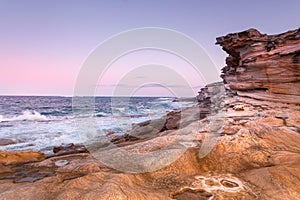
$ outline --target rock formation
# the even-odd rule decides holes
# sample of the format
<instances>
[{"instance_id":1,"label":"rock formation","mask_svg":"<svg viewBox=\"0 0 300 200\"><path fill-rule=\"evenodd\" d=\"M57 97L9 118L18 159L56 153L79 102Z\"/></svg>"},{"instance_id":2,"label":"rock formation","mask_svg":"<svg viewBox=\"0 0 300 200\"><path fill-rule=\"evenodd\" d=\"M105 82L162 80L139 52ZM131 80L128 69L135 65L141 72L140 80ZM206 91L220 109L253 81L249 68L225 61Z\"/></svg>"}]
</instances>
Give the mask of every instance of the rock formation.
<instances>
[{"instance_id":1,"label":"rock formation","mask_svg":"<svg viewBox=\"0 0 300 200\"><path fill-rule=\"evenodd\" d=\"M229 55L226 59L227 66L223 68L222 78L224 79L224 83L228 85L230 89L236 91L239 96L247 96L252 98L279 102L300 104L300 29L276 35L270 35L262 34L258 31L254 29L250 29L239 33L229 34L226 36L217 38L217 44L221 45L223 48Z\"/></svg>"},{"instance_id":2,"label":"rock formation","mask_svg":"<svg viewBox=\"0 0 300 200\"><path fill-rule=\"evenodd\" d=\"M223 75L226 91L220 83L211 84L200 91L198 96L199 106L187 110L193 113L189 116L180 115L178 111L169 114L162 119L163 128L153 132L152 125L160 121L142 123L133 127L133 132L112 141L120 147L129 152L147 153L162 149L177 137L181 143L189 146L179 159L164 168L151 172L132 174L118 171L107 166L97 160L80 145L70 145L54 148L54 155L47 157L41 153L31 152L0 152L0 199L101 199L105 200L128 199L134 200L147 199L152 200L171 199L184 200L205 199L209 200L216 199L268 199L289 200L300 199L300 129L299 54L300 36L299 29L282 34L271 36L259 33L257 30L251 29L240 33L230 34L216 40L230 56L226 59L227 65L223 70ZM114 136L114 132L107 135L109 142ZM203 153L203 148L207 145L212 148ZM197 110L198 115L196 118L191 109ZM141 161L135 160L137 166ZM117 155L111 155L112 160Z\"/></svg>"}]
</instances>

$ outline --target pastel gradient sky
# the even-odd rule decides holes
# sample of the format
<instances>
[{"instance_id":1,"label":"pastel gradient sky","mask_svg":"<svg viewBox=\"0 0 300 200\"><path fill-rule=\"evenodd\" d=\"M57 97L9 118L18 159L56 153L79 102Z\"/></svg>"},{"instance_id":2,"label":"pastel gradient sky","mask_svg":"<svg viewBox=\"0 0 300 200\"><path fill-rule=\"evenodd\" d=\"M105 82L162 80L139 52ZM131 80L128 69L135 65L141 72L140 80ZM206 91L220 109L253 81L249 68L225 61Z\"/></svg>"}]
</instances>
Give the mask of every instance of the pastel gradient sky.
<instances>
[{"instance_id":1,"label":"pastel gradient sky","mask_svg":"<svg viewBox=\"0 0 300 200\"><path fill-rule=\"evenodd\" d=\"M160 27L172 29L183 33L191 37L201 44L216 65L219 70L223 67L226 55L219 46L215 46L215 38L232 32L241 31L253 27L264 33L272 34L298 28L300 24L300 16L299 12L300 4L299 0L271 1L254 0L250 1L218 0L205 1L199 0L153 0L102 0L96 1L62 0L23 0L0 0L0 95L56 95L71 96L76 78L82 64L93 49L107 38L120 32L135 28L148 27ZM101 91L98 95L111 95L111 89L118 78L118 67L124 69L129 62L127 57L123 62L116 63L115 71L110 70L109 74L103 81L107 88ZM168 95L153 86L152 90L148 88L138 94L145 95ZM178 63L175 58L161 54L157 55L150 52L156 58L174 59L173 63ZM203 84L192 76L191 85L195 88ZM130 59L145 59L149 53L143 56L137 54Z\"/></svg>"}]
</instances>

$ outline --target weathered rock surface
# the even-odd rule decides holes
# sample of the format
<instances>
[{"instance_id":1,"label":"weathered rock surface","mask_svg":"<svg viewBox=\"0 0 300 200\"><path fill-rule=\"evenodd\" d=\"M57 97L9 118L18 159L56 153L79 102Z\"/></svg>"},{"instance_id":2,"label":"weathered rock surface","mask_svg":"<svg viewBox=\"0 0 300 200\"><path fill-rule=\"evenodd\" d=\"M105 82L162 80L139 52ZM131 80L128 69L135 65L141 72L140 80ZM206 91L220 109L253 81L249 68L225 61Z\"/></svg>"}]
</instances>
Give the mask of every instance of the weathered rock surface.
<instances>
[{"instance_id":1,"label":"weathered rock surface","mask_svg":"<svg viewBox=\"0 0 300 200\"><path fill-rule=\"evenodd\" d=\"M17 152L12 152L0 151L0 164L6 165L15 164L21 164L30 162L34 162L43 160L47 157L42 153L38 152L27 151Z\"/></svg>"},{"instance_id":2,"label":"weathered rock surface","mask_svg":"<svg viewBox=\"0 0 300 200\"><path fill-rule=\"evenodd\" d=\"M255 30L251 29L247 31L218 38L218 42L230 54L223 75L226 91L221 83L211 84L201 90L198 95L199 107L194 107L181 112L175 111L158 121L141 123L135 126L132 131L126 135L113 138L113 143L122 150L143 155L164 149L176 139L180 145L186 146L187 150L177 159L169 165L155 171L133 174L116 170L105 165L96 159L88 152L78 152L77 145L72 145L56 148L53 156L46 158L43 154L34 152L0 152L0 199L87 199L114 200L118 199L147 200L175 199L179 200L218 199L238 200L242 199L283 200L291 200L300 199L300 105L297 99L299 95L299 67L298 63L299 37L299 30L289 32L275 36L269 36L261 34ZM120 158L114 148L106 150L112 152L107 159L113 159ZM136 159L122 164L135 163L138 167L143 160ZM115 133L109 133L107 141L111 141ZM162 162L159 158L154 162L150 162L149 166ZM179 146L171 146L170 150L176 150Z\"/></svg>"},{"instance_id":3,"label":"weathered rock surface","mask_svg":"<svg viewBox=\"0 0 300 200\"><path fill-rule=\"evenodd\" d=\"M71 144L69 144L58 146L53 147L53 152L55 156L67 155L69 154L84 153L88 153L88 151L84 145L69 143Z\"/></svg>"},{"instance_id":4,"label":"weathered rock surface","mask_svg":"<svg viewBox=\"0 0 300 200\"><path fill-rule=\"evenodd\" d=\"M13 140L9 139L0 139L0 146L4 146L12 144L13 144L17 143Z\"/></svg>"},{"instance_id":5,"label":"weathered rock surface","mask_svg":"<svg viewBox=\"0 0 300 200\"><path fill-rule=\"evenodd\" d=\"M211 152L205 157L200 160L200 167L203 171L227 173L233 173L242 180L244 180L248 187L258 199L296 199L300 198L300 190L297 186L300 182L300 171L299 167L300 163L300 132L299 128L291 124L287 126L286 121L291 120L293 121L300 117L300 106L277 103L271 103L267 101L260 101L242 97L235 97L228 100L231 107L227 109L227 116L225 122L224 132L225 136L219 138L220 140ZM232 131L227 135L226 130ZM232 129L229 127L239 127Z\"/></svg>"},{"instance_id":6,"label":"weathered rock surface","mask_svg":"<svg viewBox=\"0 0 300 200\"><path fill-rule=\"evenodd\" d=\"M262 34L258 31L254 29L250 29L243 32L230 34L217 38L217 44L221 45L223 48L229 55L226 60L227 66L223 68L223 72L222 76L226 84L228 84L229 88L237 92L241 96L247 96L258 99L288 103L296 103L300 104L300 29L276 35L270 35Z\"/></svg>"}]
</instances>

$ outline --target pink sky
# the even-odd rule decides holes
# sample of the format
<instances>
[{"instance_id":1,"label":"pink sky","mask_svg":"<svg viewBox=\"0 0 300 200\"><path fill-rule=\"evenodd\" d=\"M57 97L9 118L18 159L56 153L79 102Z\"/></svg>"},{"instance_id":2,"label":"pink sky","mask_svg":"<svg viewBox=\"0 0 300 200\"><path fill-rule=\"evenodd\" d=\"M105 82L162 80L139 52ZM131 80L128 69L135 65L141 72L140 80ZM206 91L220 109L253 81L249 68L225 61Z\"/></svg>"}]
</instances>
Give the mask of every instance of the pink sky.
<instances>
[{"instance_id":1,"label":"pink sky","mask_svg":"<svg viewBox=\"0 0 300 200\"><path fill-rule=\"evenodd\" d=\"M268 1L253 0L250 5L247 1L236 1L232 0L220 1L207 1L191 0L187 2L178 0L150 1L125 0L105 1L73 1L69 0L59 1L43 1L28 0L24 1L2 1L0 8L0 95L55 95L72 96L76 78L82 64L92 50L102 42L111 36L127 30L144 27L159 27L171 29L181 32L191 37L202 45L219 70L223 67L226 54L220 47L215 45L216 37L251 28L256 28L263 33L278 33L293 29L299 28L300 17L299 13L300 1L289 0L272 2L271 9ZM125 67L128 62L118 64L115 70L109 73L105 80L106 85L115 84L121 76L119 73L125 68L129 70L130 66ZM193 76L193 72L180 69L182 73L194 87L202 84L200 80ZM147 88L145 94L155 94L155 89ZM106 89L102 95L110 95L111 89Z\"/></svg>"},{"instance_id":2,"label":"pink sky","mask_svg":"<svg viewBox=\"0 0 300 200\"><path fill-rule=\"evenodd\" d=\"M29 57L10 56L0 60L1 71L0 76L0 90L1 94L5 94L32 95L43 95L52 94L63 95L70 94L74 85L76 78L78 72L80 67L79 62L74 61L50 59L40 58L37 55L35 58ZM77 69L73 67L77 65Z\"/></svg>"}]
</instances>

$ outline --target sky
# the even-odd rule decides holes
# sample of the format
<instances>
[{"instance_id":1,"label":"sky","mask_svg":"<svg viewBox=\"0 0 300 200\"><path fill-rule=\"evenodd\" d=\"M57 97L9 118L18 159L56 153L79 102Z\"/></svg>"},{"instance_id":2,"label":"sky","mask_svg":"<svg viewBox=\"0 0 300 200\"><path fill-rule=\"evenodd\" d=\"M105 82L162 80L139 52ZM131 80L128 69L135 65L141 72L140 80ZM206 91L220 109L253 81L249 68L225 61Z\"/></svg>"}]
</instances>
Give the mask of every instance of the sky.
<instances>
[{"instance_id":1,"label":"sky","mask_svg":"<svg viewBox=\"0 0 300 200\"><path fill-rule=\"evenodd\" d=\"M275 34L298 28L300 24L300 17L299 13L300 1L296 0L276 1L278 0L268 1L254 0L250 1L218 0L152 0L101 0L95 1L61 0L0 0L0 95L49 95L72 96L77 78L83 65L93 51L102 43L116 34L129 30L146 27L157 27L175 30L188 36L200 44L212 61L218 72L223 67L226 54L220 47L215 45L215 38L229 33L241 31L251 28L257 28L261 33ZM196 76L189 63L176 56L166 52L154 50L145 50L138 52L133 52L113 61L104 74L94 85L96 95L113 95L116 86L132 87L131 94L150 96L168 96L178 88L182 88L182 84L178 84L166 76L164 84L148 81L142 82L143 76L135 76L139 81L136 85L123 79L128 73L142 65L159 64L167 65L172 70L181 76L177 81L186 81L191 88L196 92L202 85L206 84L205 78ZM149 71L148 75L156 78L160 70L154 72Z\"/></svg>"}]
</instances>

